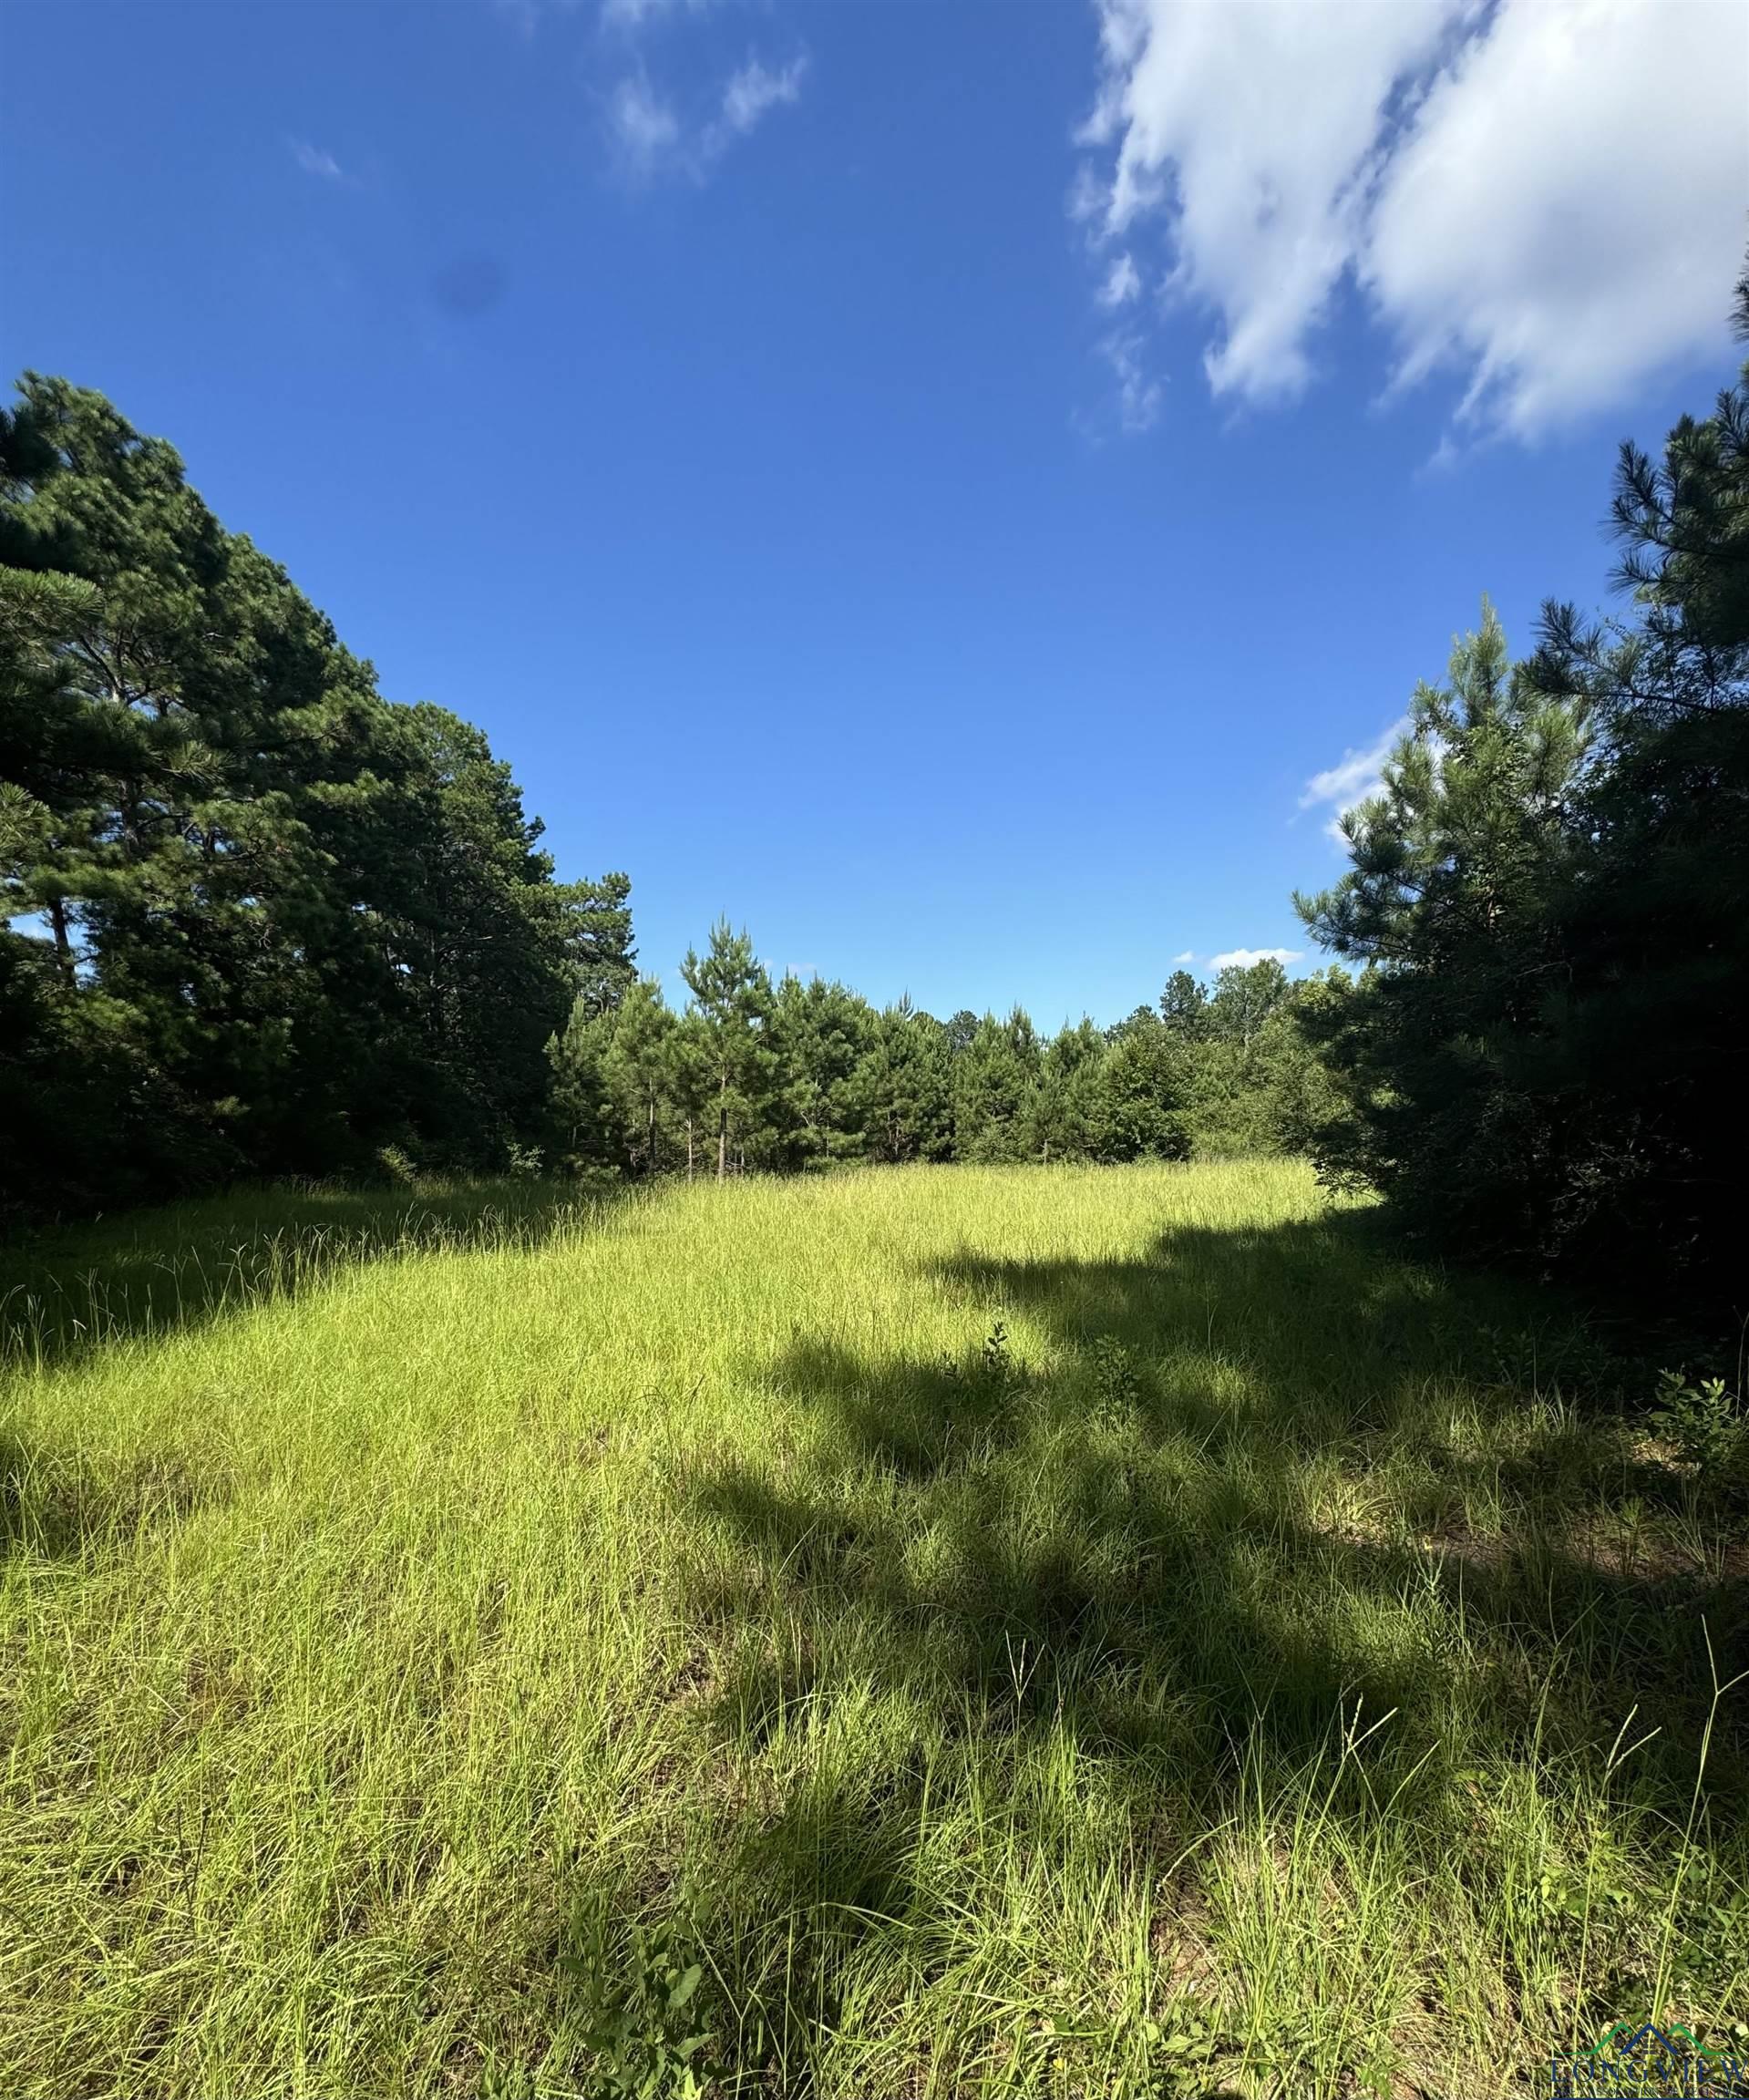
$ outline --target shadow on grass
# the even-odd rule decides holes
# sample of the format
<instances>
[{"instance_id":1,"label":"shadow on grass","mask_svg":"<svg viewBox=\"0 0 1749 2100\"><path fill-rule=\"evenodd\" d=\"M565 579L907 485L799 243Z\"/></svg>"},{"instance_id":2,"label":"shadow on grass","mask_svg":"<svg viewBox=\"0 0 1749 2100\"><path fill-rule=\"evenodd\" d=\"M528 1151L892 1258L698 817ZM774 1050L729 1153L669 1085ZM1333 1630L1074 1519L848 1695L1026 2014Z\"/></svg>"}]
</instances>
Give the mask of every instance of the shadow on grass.
<instances>
[{"instance_id":1,"label":"shadow on grass","mask_svg":"<svg viewBox=\"0 0 1749 2100\"><path fill-rule=\"evenodd\" d=\"M77 1451L49 1454L31 1449L14 1436L0 1431L0 1561L15 1552L28 1552L46 1559L77 1559L92 1545L134 1535L148 1526L178 1520L221 1497L225 1484L198 1477L179 1456L136 1459L121 1473L107 1473Z\"/></svg>"},{"instance_id":2,"label":"shadow on grass","mask_svg":"<svg viewBox=\"0 0 1749 2100\"><path fill-rule=\"evenodd\" d=\"M345 1269L426 1251L466 1251L510 1244L536 1246L561 1229L581 1226L618 1199L612 1186L581 1192L576 1185L503 1180L372 1190L273 1187L145 1211L38 1239L23 1239L0 1246L0 1365L45 1364L138 1338L161 1336L316 1288Z\"/></svg>"},{"instance_id":3,"label":"shadow on grass","mask_svg":"<svg viewBox=\"0 0 1749 2100\"><path fill-rule=\"evenodd\" d=\"M1359 1830L1394 1821L1431 1857L1476 1855L1480 1872L1490 1840L1477 1827L1477 1785L1556 1793L1595 1784L1624 1722L1657 1730L1616 1784L1635 1814L1680 1831L1705 1746L1710 1839L1741 1855L1749 1774L1741 1695L1719 1712L1707 1741L1714 1673L1722 1682L1749 1665L1749 1568L1741 1534L1698 1572L1677 1542L1694 1534L1696 1491L1646 1455L1628 1420L1599 1399L1613 1372L1572 1325L1533 1297L1388 1259L1362 1222L1338 1220L1236 1233L1179 1229L1141 1260L1001 1261L969 1254L941 1263L922 1280L962 1306L964 1353L953 1362L905 1361L805 1340L771 1368L810 1424L799 1455L769 1464L726 1456L700 1469L684 1488L696 1535L689 1601L703 1637L723 1660L711 1718L723 1755L779 1774L777 1804L745 1820L730 1875L787 1950L781 2002L790 2026L831 2029L840 2011L833 1978L860 1935L889 1930L921 1944L964 1889L931 1878L919 1843L923 1801L960 1785L1035 1786L1039 1762L1064 1754L1097 1776L1126 1827L1129 1868L1162 1872L1200 1832L1330 1779L1326 1813ZM833 1711L860 1712L872 1694L898 1733L876 1733L833 1765L825 1743ZM1000 1320L1044 1338L1034 1364L979 1343ZM1055 1834L1030 1809L1033 1843L1075 1845L1074 1816ZM1384 1724L1346 1757L1343 1733ZM736 2002L763 2003L750 1969Z\"/></svg>"},{"instance_id":4,"label":"shadow on grass","mask_svg":"<svg viewBox=\"0 0 1749 2100\"><path fill-rule=\"evenodd\" d=\"M318 1288L350 1268L423 1252L539 1245L561 1229L573 1230L597 1219L614 1194L522 1180L437 1186L417 1191L268 1189L126 1216L54 1238L0 1248L0 1398L6 1375L215 1323ZM44 1449L0 1430L0 1558L24 1550L52 1559L72 1558L153 1525L176 1521L226 1494L226 1482L194 1478L180 1456L137 1457L118 1471L79 1446Z\"/></svg>"}]
</instances>

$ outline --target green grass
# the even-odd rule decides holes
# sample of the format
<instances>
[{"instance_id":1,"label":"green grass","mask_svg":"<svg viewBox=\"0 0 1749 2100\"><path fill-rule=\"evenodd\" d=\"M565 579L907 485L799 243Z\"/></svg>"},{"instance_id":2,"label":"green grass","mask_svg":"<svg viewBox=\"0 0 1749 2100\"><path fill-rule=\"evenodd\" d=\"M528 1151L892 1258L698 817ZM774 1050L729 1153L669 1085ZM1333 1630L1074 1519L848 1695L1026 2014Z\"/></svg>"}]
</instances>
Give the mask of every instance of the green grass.
<instances>
[{"instance_id":1,"label":"green grass","mask_svg":"<svg viewBox=\"0 0 1749 2100\"><path fill-rule=\"evenodd\" d=\"M583 1201L530 1186L399 1198L262 1196L132 1220L14 1258L0 1426L6 1483L0 1595L0 2092L44 2096L682 2093L689 2077L779 2095L1497 2094L1547 2077L1538 2059L1658 2011L1721 2043L1749 2012L1749 1688L1713 1694L1747 1659L1741 1522L1606 1407L1609 1364L1547 1304L1397 1263L1294 1163L1176 1168L890 1170Z\"/></svg>"}]
</instances>

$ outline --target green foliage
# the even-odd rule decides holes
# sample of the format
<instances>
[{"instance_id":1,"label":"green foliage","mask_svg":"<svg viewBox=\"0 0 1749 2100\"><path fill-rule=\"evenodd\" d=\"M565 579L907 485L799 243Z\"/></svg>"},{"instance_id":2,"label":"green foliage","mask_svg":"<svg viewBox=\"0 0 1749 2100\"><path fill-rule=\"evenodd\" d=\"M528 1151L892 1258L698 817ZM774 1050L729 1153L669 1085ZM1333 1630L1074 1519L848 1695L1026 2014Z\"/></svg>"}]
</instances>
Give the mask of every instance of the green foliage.
<instances>
[{"instance_id":1,"label":"green foliage","mask_svg":"<svg viewBox=\"0 0 1749 2100\"><path fill-rule=\"evenodd\" d=\"M1232 964L1220 970L1206 1008L1207 1031L1218 1040L1237 1044L1243 1050L1249 1050L1270 1019L1288 1002L1291 987L1281 962L1266 957L1250 965Z\"/></svg>"},{"instance_id":2,"label":"green foliage","mask_svg":"<svg viewBox=\"0 0 1749 2100\"><path fill-rule=\"evenodd\" d=\"M866 1124L869 1105L861 1068L873 1045L878 1019L867 1002L840 984L815 978L806 983L791 973L777 986L771 1012L771 1047L774 1063L773 1096L767 1118L771 1163L791 1168L862 1157L866 1149Z\"/></svg>"},{"instance_id":3,"label":"green foliage","mask_svg":"<svg viewBox=\"0 0 1749 2100\"><path fill-rule=\"evenodd\" d=\"M1141 1383L1133 1352L1114 1334L1096 1335L1087 1352L1095 1395L1095 1415L1111 1427L1126 1426L1141 1395Z\"/></svg>"},{"instance_id":4,"label":"green foliage","mask_svg":"<svg viewBox=\"0 0 1749 2100\"><path fill-rule=\"evenodd\" d=\"M1679 423L1657 464L1627 446L1618 469L1613 519L1627 549L1621 577L1638 596L1634 622L1586 626L1568 606L1548 606L1535 656L1515 667L1493 612L1455 651L1446 686L1420 688L1380 796L1345 819L1352 866L1336 886L1299 904L1318 940L1365 969L1351 997L1307 1005L1302 1015L1348 1114L1311 1121L1305 1136L1332 1178L1371 1183L1420 1240L1478 1257L1583 1275L1591 1285L1734 1306L1742 1188L1749 1175L1740 1037L1749 989L1749 602L1744 561L1749 501L1749 367L1707 421Z\"/></svg>"},{"instance_id":5,"label":"green foliage","mask_svg":"<svg viewBox=\"0 0 1749 2100\"><path fill-rule=\"evenodd\" d=\"M1192 1148L1183 1111L1189 1070L1182 1047L1148 1008L1142 1008L1116 1035L1098 1069L1098 1083L1092 1105L1092 1155L1105 1160L1188 1158Z\"/></svg>"},{"instance_id":6,"label":"green foliage","mask_svg":"<svg viewBox=\"0 0 1749 2100\"><path fill-rule=\"evenodd\" d=\"M1554 982L1551 914L1572 881L1579 842L1569 817L1589 747L1583 710L1543 695L1510 665L1504 631L1485 603L1481 627L1455 646L1447 685L1416 689L1407 734L1385 768L1384 792L1344 819L1353 865L1331 891L1298 902L1316 937L1343 957L1370 964L1352 999L1307 1015L1362 1112L1332 1131L1321 1155L1328 1169L1369 1179L1390 1194L1411 1231L1466 1238L1473 1249L1521 1253L1538 1248L1538 1168L1559 1147L1560 1134L1541 1116L1540 1027Z\"/></svg>"},{"instance_id":7,"label":"green foliage","mask_svg":"<svg viewBox=\"0 0 1749 2100\"><path fill-rule=\"evenodd\" d=\"M610 1002L631 968L625 878L561 887L509 776L477 730L437 707L393 707L320 614L248 540L225 532L188 484L172 448L135 433L101 396L28 374L0 425L0 886L9 923L0 936L0 1085L30 1109L0 1133L0 1181L9 1206L29 1213L141 1199L243 1173L368 1173L385 1144L427 1165L492 1163L544 1138L548 1078L543 1049L575 993Z\"/></svg>"},{"instance_id":8,"label":"green foliage","mask_svg":"<svg viewBox=\"0 0 1749 2100\"><path fill-rule=\"evenodd\" d=\"M1003 1022L987 1014L980 1020L953 1062L953 1108L956 1158L981 1162L1015 1161L1030 1156L1026 1111L1044 1054L1031 1018L1016 1006Z\"/></svg>"},{"instance_id":9,"label":"green foliage","mask_svg":"<svg viewBox=\"0 0 1749 2100\"><path fill-rule=\"evenodd\" d=\"M859 1117L869 1157L894 1163L939 1160L951 1157L954 1139L952 1071L953 1054L948 1029L931 1015L915 1011L906 1000L877 1015L856 1082L860 1105Z\"/></svg>"},{"instance_id":10,"label":"green foliage","mask_svg":"<svg viewBox=\"0 0 1749 2100\"><path fill-rule=\"evenodd\" d=\"M1189 1043L1199 1041L1209 1032L1209 995L1203 984L1188 971L1178 967L1170 976L1159 1000L1160 1014L1166 1027Z\"/></svg>"},{"instance_id":11,"label":"green foliage","mask_svg":"<svg viewBox=\"0 0 1749 2100\"><path fill-rule=\"evenodd\" d=\"M593 2072L583 2089L589 2100L700 2100L721 2073L708 2054L711 2033L699 2025L696 1995L705 1972L671 1919L632 1927L628 1945L621 1951L614 1907L598 1894L578 1899L571 1918L571 1947L560 1962L581 1997L584 2044L594 2055Z\"/></svg>"},{"instance_id":12,"label":"green foliage","mask_svg":"<svg viewBox=\"0 0 1749 2100\"><path fill-rule=\"evenodd\" d=\"M1682 1462L1705 1477L1720 1482L1732 1478L1749 1454L1749 1420L1737 1395L1729 1391L1723 1377L1710 1376L1692 1383L1682 1370L1667 1368L1660 1374L1655 1404L1649 1419L1651 1428L1672 1446Z\"/></svg>"},{"instance_id":13,"label":"green foliage","mask_svg":"<svg viewBox=\"0 0 1749 2100\"><path fill-rule=\"evenodd\" d=\"M1292 986L1275 962L1225 973L1212 1000L1188 974L1164 1000L1176 1020L1143 1006L1109 1032L1085 1018L1044 1039L1024 1010L941 1023L903 1001L880 1014L840 983L785 977L774 989L746 935L718 925L705 955L689 954L685 975L694 998L682 1016L668 1010L656 980L638 980L612 1008L576 1000L565 1027L547 1043L556 1156L574 1168L605 1167L628 1176L699 1168L715 1135L715 1169L794 1171L870 1160L896 1163L964 1159L990 1162L1173 1159L1302 1149L1347 1111L1339 1084L1293 1022L1301 1002L1339 1003L1350 987L1342 972Z\"/></svg>"},{"instance_id":14,"label":"green foliage","mask_svg":"<svg viewBox=\"0 0 1749 2100\"><path fill-rule=\"evenodd\" d=\"M704 956L690 949L681 969L692 999L693 1042L699 1062L705 1088L716 1117L716 1176L721 1180L728 1172L731 1142L735 1142L737 1165L745 1158L746 1143L766 1112L777 1073L771 1034L773 995L768 974L756 956L746 929L736 933L725 919L713 927Z\"/></svg>"}]
</instances>

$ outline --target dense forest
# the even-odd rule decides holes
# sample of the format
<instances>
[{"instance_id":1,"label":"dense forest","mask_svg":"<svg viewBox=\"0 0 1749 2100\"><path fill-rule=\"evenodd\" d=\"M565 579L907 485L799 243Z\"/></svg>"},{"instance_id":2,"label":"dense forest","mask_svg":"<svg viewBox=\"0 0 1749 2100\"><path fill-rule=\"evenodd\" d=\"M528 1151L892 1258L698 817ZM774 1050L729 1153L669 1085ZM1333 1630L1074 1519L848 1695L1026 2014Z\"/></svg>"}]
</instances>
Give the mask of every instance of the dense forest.
<instances>
[{"instance_id":1,"label":"dense forest","mask_svg":"<svg viewBox=\"0 0 1749 2100\"><path fill-rule=\"evenodd\" d=\"M838 982L774 981L727 921L685 962L683 1012L636 969L627 877L560 882L517 785L478 729L436 705L394 704L278 565L211 516L168 443L138 435L100 395L30 374L0 424L0 849L8 925L0 941L0 1210L15 1219L141 1202L244 1175L365 1176L437 1170L731 1173L879 1161L1173 1158L1249 1150L1307 1150L1330 1179L1373 1186L1422 1242L1520 1265L1732 1288L1747 1148L1743 1037L1749 941L1749 366L1709 417L1679 424L1658 458L1624 446L1612 502L1626 612L1598 623L1550 604L1532 654L1516 663L1493 613L1456 647L1445 684L1420 688L1381 794L1345 818L1349 870L1299 909L1338 965L1296 984L1268 961L1202 982L1184 971L1122 1023L1042 1034L1027 1015L879 1009Z\"/></svg>"},{"instance_id":2,"label":"dense forest","mask_svg":"<svg viewBox=\"0 0 1749 2100\"><path fill-rule=\"evenodd\" d=\"M682 968L690 1000L679 1015L665 1005L657 982L640 978L612 1008L580 998L551 1052L558 1155L570 1165L608 1165L628 1173L801 1168L843 1160L1110 1161L1301 1149L1338 1100L1299 1020L1331 991L1322 979L1293 985L1274 960L1221 970L1211 991L1184 970L1175 973L1158 1001L1104 1031L1086 1019L1046 1037L1018 1005L1004 1017L962 1011L943 1022L902 1002L880 1011L839 983L787 976L774 985L747 938L721 922Z\"/></svg>"}]
</instances>

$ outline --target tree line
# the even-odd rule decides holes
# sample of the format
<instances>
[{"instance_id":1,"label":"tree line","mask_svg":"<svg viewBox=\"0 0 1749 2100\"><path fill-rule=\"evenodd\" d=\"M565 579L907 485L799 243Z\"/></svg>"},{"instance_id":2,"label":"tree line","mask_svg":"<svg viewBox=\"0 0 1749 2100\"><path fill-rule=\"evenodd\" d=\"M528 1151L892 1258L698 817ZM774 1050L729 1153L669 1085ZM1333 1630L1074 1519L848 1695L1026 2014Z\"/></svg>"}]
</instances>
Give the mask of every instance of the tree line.
<instances>
[{"instance_id":1,"label":"tree line","mask_svg":"<svg viewBox=\"0 0 1749 2100\"><path fill-rule=\"evenodd\" d=\"M0 1215L30 1215L153 1199L240 1175L564 1168L634 1175L797 1169L853 1161L1181 1158L1200 1152L1303 1149L1330 1180L1376 1189L1414 1240L1506 1264L1744 1296L1740 1209L1749 1156L1744 1026L1749 1003L1749 365L1705 417L1683 417L1657 457L1622 447L1611 503L1627 612L1597 622L1549 603L1532 653L1516 662L1492 611L1455 649L1445 682L1419 687L1379 794L1346 816L1347 871L1297 907L1338 965L1293 985L1274 962L1171 980L1157 1003L1104 1030L1086 1019L1045 1036L1028 1016L878 1008L839 983L772 977L726 921L685 962L680 1011L637 968L626 876L561 883L515 782L478 729L437 706L395 705L281 569L207 510L167 443L138 435L100 395L29 374L0 422ZM1735 316L1749 341L1749 275Z\"/></svg>"},{"instance_id":2,"label":"tree line","mask_svg":"<svg viewBox=\"0 0 1749 2100\"><path fill-rule=\"evenodd\" d=\"M1221 969L1210 988L1184 970L1174 973L1158 1002L1103 1030L1087 1018L1047 1036L1018 1005L1003 1017L963 1010L942 1021L904 1000L880 1010L842 983L787 974L775 983L746 934L722 921L682 966L688 999L679 1013L667 1004L659 981L643 976L608 1002L581 994L550 1048L558 1158L569 1168L610 1168L626 1175L799 1169L847 1162L1184 1159L1194 1154L1299 1149L1340 1104L1300 1024L1306 1007L1340 992L1323 978L1292 985L1275 960Z\"/></svg>"},{"instance_id":3,"label":"tree line","mask_svg":"<svg viewBox=\"0 0 1749 2100\"><path fill-rule=\"evenodd\" d=\"M772 983L745 939L722 925L685 964L686 1006L676 1014L636 968L627 877L559 882L515 781L478 729L440 707L394 704L278 564L214 519L167 442L138 434L99 394L28 373L0 424L0 1217L32 1217L159 1199L240 1177L594 1168L626 1173L787 1169L846 1160L1181 1158L1193 1149L1298 1144L1322 1095L1312 1055L1290 1020L1300 998L1274 964L1221 974L1211 993L1182 973L1161 1004L1106 1032L1086 1022L1045 1039L1024 1013L935 1020L904 1004L881 1013L838 983Z\"/></svg>"},{"instance_id":4,"label":"tree line","mask_svg":"<svg viewBox=\"0 0 1749 2100\"><path fill-rule=\"evenodd\" d=\"M136 433L98 394L28 374L0 428L0 1210L27 1215L152 1200L246 1174L356 1175L398 1154L457 1168L495 1168L543 1128L550 1084L545 1045L580 995L600 998L633 974L626 879L559 883L515 783L478 729L438 706L391 705L325 619L245 536L226 532L190 487L170 446Z\"/></svg>"}]
</instances>

